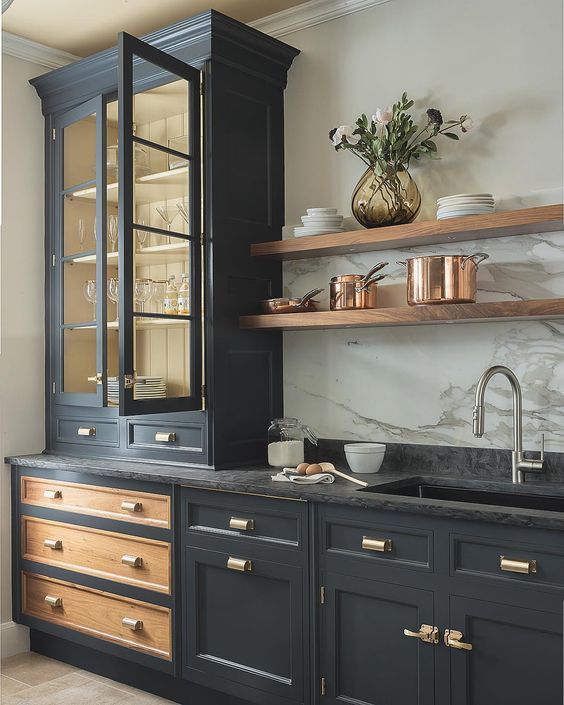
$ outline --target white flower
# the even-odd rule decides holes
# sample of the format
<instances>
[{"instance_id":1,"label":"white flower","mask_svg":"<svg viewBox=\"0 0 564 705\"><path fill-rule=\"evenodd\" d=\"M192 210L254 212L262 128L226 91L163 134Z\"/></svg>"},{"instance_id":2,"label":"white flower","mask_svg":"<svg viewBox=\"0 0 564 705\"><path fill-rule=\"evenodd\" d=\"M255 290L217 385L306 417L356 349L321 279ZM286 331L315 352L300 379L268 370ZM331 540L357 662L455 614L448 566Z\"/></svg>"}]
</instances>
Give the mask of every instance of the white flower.
<instances>
[{"instance_id":1,"label":"white flower","mask_svg":"<svg viewBox=\"0 0 564 705\"><path fill-rule=\"evenodd\" d=\"M354 130L353 126L346 125L342 125L336 129L332 139L333 145L336 146L340 145L343 141L343 138L346 138L346 142L354 146L360 141L360 136L353 134Z\"/></svg>"},{"instance_id":2,"label":"white flower","mask_svg":"<svg viewBox=\"0 0 564 705\"><path fill-rule=\"evenodd\" d=\"M372 117L372 121L376 124L387 125L393 118L393 107L389 106L383 109L378 108L375 113Z\"/></svg>"},{"instance_id":3,"label":"white flower","mask_svg":"<svg viewBox=\"0 0 564 705\"><path fill-rule=\"evenodd\" d=\"M461 128L463 132L467 132L473 129L475 125L473 119L469 116L467 116L465 120L461 123Z\"/></svg>"}]
</instances>

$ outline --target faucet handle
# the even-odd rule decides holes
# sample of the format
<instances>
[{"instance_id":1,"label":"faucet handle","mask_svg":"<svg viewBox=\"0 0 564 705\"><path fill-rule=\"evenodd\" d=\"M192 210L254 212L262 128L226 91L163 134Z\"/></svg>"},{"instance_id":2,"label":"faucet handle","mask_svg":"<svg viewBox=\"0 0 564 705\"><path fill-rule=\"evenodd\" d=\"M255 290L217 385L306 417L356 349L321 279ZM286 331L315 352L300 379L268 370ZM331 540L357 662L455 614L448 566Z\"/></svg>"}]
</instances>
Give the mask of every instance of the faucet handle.
<instances>
[{"instance_id":1,"label":"faucet handle","mask_svg":"<svg viewBox=\"0 0 564 705\"><path fill-rule=\"evenodd\" d=\"M540 457L539 459L541 463L543 463L545 459L545 434L543 431L541 434L541 440Z\"/></svg>"}]
</instances>

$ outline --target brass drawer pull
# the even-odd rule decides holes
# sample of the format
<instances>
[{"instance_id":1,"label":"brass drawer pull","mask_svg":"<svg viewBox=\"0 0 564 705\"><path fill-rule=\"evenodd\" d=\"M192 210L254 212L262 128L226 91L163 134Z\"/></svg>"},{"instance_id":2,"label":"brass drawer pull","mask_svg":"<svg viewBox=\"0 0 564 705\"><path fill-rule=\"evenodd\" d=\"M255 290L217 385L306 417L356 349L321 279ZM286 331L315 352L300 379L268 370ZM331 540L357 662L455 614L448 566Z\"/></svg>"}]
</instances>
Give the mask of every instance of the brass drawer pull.
<instances>
[{"instance_id":1,"label":"brass drawer pull","mask_svg":"<svg viewBox=\"0 0 564 705\"><path fill-rule=\"evenodd\" d=\"M438 644L439 640L439 630L437 627L425 624L422 624L419 631L417 632L406 629L403 630L404 635L408 637L417 638L426 643Z\"/></svg>"},{"instance_id":2,"label":"brass drawer pull","mask_svg":"<svg viewBox=\"0 0 564 705\"><path fill-rule=\"evenodd\" d=\"M94 437L96 436L96 428L94 427L79 427L77 431L77 435L79 436Z\"/></svg>"},{"instance_id":3,"label":"brass drawer pull","mask_svg":"<svg viewBox=\"0 0 564 705\"><path fill-rule=\"evenodd\" d=\"M524 574L531 574L537 572L537 560L518 560L506 558L505 556L500 556L500 569L503 571Z\"/></svg>"},{"instance_id":4,"label":"brass drawer pull","mask_svg":"<svg viewBox=\"0 0 564 705\"><path fill-rule=\"evenodd\" d=\"M52 607L56 607L56 608L64 606L63 605L63 598L50 595L46 595L44 599L45 603L51 606Z\"/></svg>"},{"instance_id":5,"label":"brass drawer pull","mask_svg":"<svg viewBox=\"0 0 564 705\"><path fill-rule=\"evenodd\" d=\"M473 645L462 641L463 633L457 630L450 630L446 629L444 636L444 642L446 646L459 650L465 650L469 651L473 649Z\"/></svg>"},{"instance_id":6,"label":"brass drawer pull","mask_svg":"<svg viewBox=\"0 0 564 705\"><path fill-rule=\"evenodd\" d=\"M44 498L49 499L61 499L62 497L62 491L60 490L45 490L43 493Z\"/></svg>"},{"instance_id":7,"label":"brass drawer pull","mask_svg":"<svg viewBox=\"0 0 564 705\"><path fill-rule=\"evenodd\" d=\"M143 510L143 506L141 502L133 501L122 501L121 505L121 509L126 511L133 512L140 512Z\"/></svg>"},{"instance_id":8,"label":"brass drawer pull","mask_svg":"<svg viewBox=\"0 0 564 705\"><path fill-rule=\"evenodd\" d=\"M46 547L55 550L62 550L63 546L62 540L57 539L50 539L46 538L48 539L44 539L43 544Z\"/></svg>"},{"instance_id":9,"label":"brass drawer pull","mask_svg":"<svg viewBox=\"0 0 564 705\"><path fill-rule=\"evenodd\" d=\"M127 617L122 618L122 625L129 628L134 631L143 631L143 621L133 618Z\"/></svg>"},{"instance_id":10,"label":"brass drawer pull","mask_svg":"<svg viewBox=\"0 0 564 705\"><path fill-rule=\"evenodd\" d=\"M164 442L171 443L176 442L176 433L172 432L155 432L155 442Z\"/></svg>"},{"instance_id":11,"label":"brass drawer pull","mask_svg":"<svg viewBox=\"0 0 564 705\"><path fill-rule=\"evenodd\" d=\"M246 531L255 530L255 523L253 519L248 519L235 517L231 517L229 523L229 528L237 530Z\"/></svg>"},{"instance_id":12,"label":"brass drawer pull","mask_svg":"<svg viewBox=\"0 0 564 705\"><path fill-rule=\"evenodd\" d=\"M139 556L127 555L123 555L121 559L122 564L135 568L142 567L143 563L143 558Z\"/></svg>"},{"instance_id":13,"label":"brass drawer pull","mask_svg":"<svg viewBox=\"0 0 564 705\"><path fill-rule=\"evenodd\" d=\"M363 536L362 541L362 548L366 550L374 551L379 552L388 552L392 551L392 539L376 539Z\"/></svg>"},{"instance_id":14,"label":"brass drawer pull","mask_svg":"<svg viewBox=\"0 0 564 705\"><path fill-rule=\"evenodd\" d=\"M230 569L242 572L248 572L252 571L252 561L247 559L240 559L232 557L229 557L227 564L227 568Z\"/></svg>"}]
</instances>

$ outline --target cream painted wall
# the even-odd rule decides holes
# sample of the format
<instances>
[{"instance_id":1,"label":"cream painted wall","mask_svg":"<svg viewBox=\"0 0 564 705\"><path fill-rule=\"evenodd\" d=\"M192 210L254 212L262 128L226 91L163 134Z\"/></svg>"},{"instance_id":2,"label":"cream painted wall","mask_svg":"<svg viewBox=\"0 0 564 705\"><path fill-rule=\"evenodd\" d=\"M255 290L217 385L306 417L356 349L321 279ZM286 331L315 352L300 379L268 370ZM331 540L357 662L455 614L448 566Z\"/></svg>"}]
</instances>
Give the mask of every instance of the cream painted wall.
<instances>
[{"instance_id":1,"label":"cream painted wall","mask_svg":"<svg viewBox=\"0 0 564 705\"><path fill-rule=\"evenodd\" d=\"M41 452L44 447L44 233L43 122L39 99L27 80L44 72L45 68L3 54L2 59L2 220L0 274L1 317L0 380L0 458L13 454ZM10 518L10 467L4 464L0 481L1 623L11 621Z\"/></svg>"}]
</instances>

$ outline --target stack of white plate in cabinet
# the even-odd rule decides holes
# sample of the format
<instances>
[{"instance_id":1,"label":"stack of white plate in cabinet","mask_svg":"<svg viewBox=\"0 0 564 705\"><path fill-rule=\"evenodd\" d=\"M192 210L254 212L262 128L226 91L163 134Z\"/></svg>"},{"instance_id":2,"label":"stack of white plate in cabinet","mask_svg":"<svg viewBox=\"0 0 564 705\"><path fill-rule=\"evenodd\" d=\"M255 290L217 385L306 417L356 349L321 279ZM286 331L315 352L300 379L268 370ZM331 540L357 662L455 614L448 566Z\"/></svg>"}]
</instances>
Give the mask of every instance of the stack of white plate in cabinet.
<instances>
[{"instance_id":1,"label":"stack of white plate in cabinet","mask_svg":"<svg viewBox=\"0 0 564 705\"><path fill-rule=\"evenodd\" d=\"M149 399L166 398L166 384L163 377L157 376L139 376L134 386L134 398L138 400L143 399ZM108 377L108 401L113 404L119 404L119 381L117 377Z\"/></svg>"},{"instance_id":2,"label":"stack of white plate in cabinet","mask_svg":"<svg viewBox=\"0 0 564 705\"><path fill-rule=\"evenodd\" d=\"M437 220L460 217L470 215L475 215L488 214L494 212L495 208L494 198L492 194L486 193L472 194L460 194L442 197L437 200Z\"/></svg>"},{"instance_id":3,"label":"stack of white plate in cabinet","mask_svg":"<svg viewBox=\"0 0 564 705\"><path fill-rule=\"evenodd\" d=\"M295 237L333 233L344 231L343 222L343 216L337 214L337 208L308 208L307 215L300 217L304 226L294 228L294 233Z\"/></svg>"}]
</instances>

